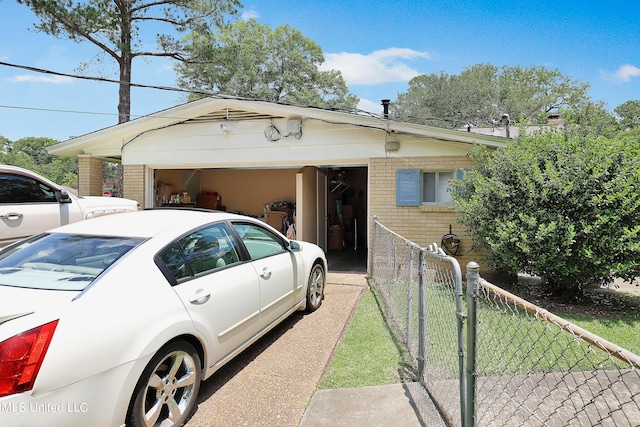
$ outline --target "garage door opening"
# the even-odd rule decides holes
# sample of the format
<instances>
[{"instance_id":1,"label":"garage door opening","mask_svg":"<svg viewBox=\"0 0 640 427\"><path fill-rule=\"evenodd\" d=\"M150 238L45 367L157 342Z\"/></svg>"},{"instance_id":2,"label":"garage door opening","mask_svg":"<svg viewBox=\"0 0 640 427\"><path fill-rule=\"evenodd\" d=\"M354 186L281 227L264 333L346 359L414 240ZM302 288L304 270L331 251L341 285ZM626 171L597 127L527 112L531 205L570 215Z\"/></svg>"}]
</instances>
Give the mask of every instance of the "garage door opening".
<instances>
[{"instance_id":1,"label":"garage door opening","mask_svg":"<svg viewBox=\"0 0 640 427\"><path fill-rule=\"evenodd\" d=\"M295 232L295 238L319 244L327 253L330 271L366 271L368 238L367 229L367 218L368 174L366 165L345 167L319 167L263 169L155 169L154 174L154 206L200 207L238 213L262 219L286 234L291 224ZM291 202L291 208L283 215L278 212L270 212L270 205L279 202ZM279 222L273 223L274 218Z\"/></svg>"}]
</instances>

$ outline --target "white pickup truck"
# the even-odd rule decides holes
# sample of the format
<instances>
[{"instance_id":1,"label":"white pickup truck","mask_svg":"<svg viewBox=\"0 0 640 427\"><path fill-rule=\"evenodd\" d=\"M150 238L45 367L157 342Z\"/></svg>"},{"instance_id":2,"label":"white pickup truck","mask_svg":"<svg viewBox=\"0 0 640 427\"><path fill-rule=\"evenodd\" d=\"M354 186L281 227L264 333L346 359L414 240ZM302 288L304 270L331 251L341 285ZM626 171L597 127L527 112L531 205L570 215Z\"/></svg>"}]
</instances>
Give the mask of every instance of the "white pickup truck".
<instances>
[{"instance_id":1,"label":"white pickup truck","mask_svg":"<svg viewBox=\"0 0 640 427\"><path fill-rule=\"evenodd\" d=\"M62 187L35 173L19 167L4 165L0 165L0 247L62 225L104 215L139 210L139 202L132 200L112 197L90 196L82 197L70 193Z\"/></svg>"}]
</instances>

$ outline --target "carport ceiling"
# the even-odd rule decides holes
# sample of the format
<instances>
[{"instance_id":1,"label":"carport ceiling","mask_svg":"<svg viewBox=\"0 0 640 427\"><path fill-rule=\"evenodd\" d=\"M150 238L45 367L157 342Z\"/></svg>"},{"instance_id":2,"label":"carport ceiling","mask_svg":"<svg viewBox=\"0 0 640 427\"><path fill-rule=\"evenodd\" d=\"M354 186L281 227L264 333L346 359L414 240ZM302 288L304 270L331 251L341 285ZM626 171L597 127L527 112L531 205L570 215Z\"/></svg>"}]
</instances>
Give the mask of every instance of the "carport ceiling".
<instances>
[{"instance_id":1,"label":"carport ceiling","mask_svg":"<svg viewBox=\"0 0 640 427\"><path fill-rule=\"evenodd\" d=\"M210 121L233 120L256 120L263 119L286 118L283 116L279 116L253 111L249 111L238 109L227 108L227 109L220 110L198 116L197 118L191 119L188 121Z\"/></svg>"}]
</instances>

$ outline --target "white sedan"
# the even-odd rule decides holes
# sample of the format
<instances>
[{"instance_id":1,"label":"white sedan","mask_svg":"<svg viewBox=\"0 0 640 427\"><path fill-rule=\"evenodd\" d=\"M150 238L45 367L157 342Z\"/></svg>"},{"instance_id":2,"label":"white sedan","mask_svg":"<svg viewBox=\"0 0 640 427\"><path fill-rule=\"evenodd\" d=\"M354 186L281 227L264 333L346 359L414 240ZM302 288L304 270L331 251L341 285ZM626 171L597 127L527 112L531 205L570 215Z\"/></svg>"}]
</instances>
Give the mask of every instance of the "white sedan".
<instances>
[{"instance_id":1,"label":"white sedan","mask_svg":"<svg viewBox=\"0 0 640 427\"><path fill-rule=\"evenodd\" d=\"M0 250L0 426L175 426L184 424L196 402L200 383L296 310L316 311L323 301L327 264L324 252L314 244L289 240L273 228L256 219L227 213L194 210L156 209L107 216L70 224Z\"/></svg>"}]
</instances>

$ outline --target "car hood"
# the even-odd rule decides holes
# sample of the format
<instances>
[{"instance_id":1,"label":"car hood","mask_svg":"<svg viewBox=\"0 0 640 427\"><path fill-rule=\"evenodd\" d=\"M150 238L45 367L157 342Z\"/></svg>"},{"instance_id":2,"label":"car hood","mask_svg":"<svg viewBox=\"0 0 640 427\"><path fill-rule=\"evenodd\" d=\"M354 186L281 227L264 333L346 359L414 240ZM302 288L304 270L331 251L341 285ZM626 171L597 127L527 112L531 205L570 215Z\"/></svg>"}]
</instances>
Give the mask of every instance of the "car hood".
<instances>
[{"instance_id":1,"label":"car hood","mask_svg":"<svg viewBox=\"0 0 640 427\"><path fill-rule=\"evenodd\" d=\"M15 319L41 312L58 312L61 306L69 303L78 295L79 291L63 291L32 289L0 285L0 325L10 322Z\"/></svg>"},{"instance_id":2,"label":"car hood","mask_svg":"<svg viewBox=\"0 0 640 427\"><path fill-rule=\"evenodd\" d=\"M126 207L129 209L137 210L138 205L139 205L137 201L129 199L114 197L92 196L75 196L82 201L82 205L86 207L115 207L119 206Z\"/></svg>"}]
</instances>

